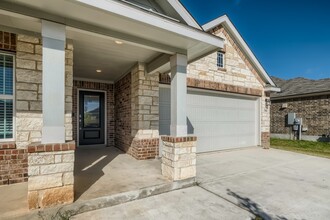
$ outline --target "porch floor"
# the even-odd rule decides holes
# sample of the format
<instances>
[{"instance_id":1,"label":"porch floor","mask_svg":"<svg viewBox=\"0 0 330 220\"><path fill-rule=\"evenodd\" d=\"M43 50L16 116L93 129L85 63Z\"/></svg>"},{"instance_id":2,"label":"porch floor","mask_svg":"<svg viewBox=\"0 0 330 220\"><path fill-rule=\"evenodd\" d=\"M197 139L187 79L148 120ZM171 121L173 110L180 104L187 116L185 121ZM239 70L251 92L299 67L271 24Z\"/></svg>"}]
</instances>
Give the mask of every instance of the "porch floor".
<instances>
[{"instance_id":1,"label":"porch floor","mask_svg":"<svg viewBox=\"0 0 330 220\"><path fill-rule=\"evenodd\" d=\"M74 175L75 187L75 201L84 201L96 198L120 193L130 191L137 190L142 188L162 184L170 182L161 175L161 162L159 159L140 161L135 159L116 148L93 146L91 147L82 147L77 149L75 153L75 171Z\"/></svg>"},{"instance_id":2,"label":"porch floor","mask_svg":"<svg viewBox=\"0 0 330 220\"><path fill-rule=\"evenodd\" d=\"M26 181L25 183L21 183L10 185L6 185L0 186L0 193L1 197L0 202L0 219L14 219L17 217L22 216L25 214L29 212L28 207L27 199L28 185Z\"/></svg>"},{"instance_id":3,"label":"porch floor","mask_svg":"<svg viewBox=\"0 0 330 220\"><path fill-rule=\"evenodd\" d=\"M128 155L116 148L94 146L75 149L75 169L74 173L75 201L85 201L96 198L106 196L117 194L125 192L138 190L142 188L168 183L171 182L161 175L161 163L160 159L139 161ZM11 219L20 218L37 212L37 210L29 211L27 201L28 183L20 183L18 184L0 186L0 194L2 199L0 201L0 219Z\"/></svg>"}]
</instances>

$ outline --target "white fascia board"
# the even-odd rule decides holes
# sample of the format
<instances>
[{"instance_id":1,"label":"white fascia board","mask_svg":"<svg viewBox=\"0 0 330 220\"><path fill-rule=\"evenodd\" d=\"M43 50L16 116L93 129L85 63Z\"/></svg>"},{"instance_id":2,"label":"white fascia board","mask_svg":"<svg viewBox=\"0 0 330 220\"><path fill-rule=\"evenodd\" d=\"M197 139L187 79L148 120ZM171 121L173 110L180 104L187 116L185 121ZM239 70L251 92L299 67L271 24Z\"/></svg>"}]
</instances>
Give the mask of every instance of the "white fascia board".
<instances>
[{"instance_id":1,"label":"white fascia board","mask_svg":"<svg viewBox=\"0 0 330 220\"><path fill-rule=\"evenodd\" d=\"M156 27L160 28L167 31L172 32L185 37L199 41L221 48L223 47L223 39L219 38L220 37L213 36L201 30L179 23L170 20L153 14L144 12L144 11L133 8L131 6L125 5L119 2L114 1L100 0L97 1L93 0L74 0L76 1L70 0L74 2L79 2L89 6L125 17Z\"/></svg>"},{"instance_id":2,"label":"white fascia board","mask_svg":"<svg viewBox=\"0 0 330 220\"><path fill-rule=\"evenodd\" d=\"M237 30L233 24L230 20L227 15L225 15L209 22L202 26L202 27L204 31L208 31L217 26L221 24L225 24L225 25L232 33L238 42L242 47L243 48L250 59L252 61L259 71L261 73L268 83L274 87L276 87L275 83L273 81L269 76L258 60Z\"/></svg>"},{"instance_id":3,"label":"white fascia board","mask_svg":"<svg viewBox=\"0 0 330 220\"><path fill-rule=\"evenodd\" d=\"M176 0L167 0L168 2L187 23L189 25L195 28L202 30L202 28L201 27L191 15L182 4L180 1Z\"/></svg>"}]
</instances>

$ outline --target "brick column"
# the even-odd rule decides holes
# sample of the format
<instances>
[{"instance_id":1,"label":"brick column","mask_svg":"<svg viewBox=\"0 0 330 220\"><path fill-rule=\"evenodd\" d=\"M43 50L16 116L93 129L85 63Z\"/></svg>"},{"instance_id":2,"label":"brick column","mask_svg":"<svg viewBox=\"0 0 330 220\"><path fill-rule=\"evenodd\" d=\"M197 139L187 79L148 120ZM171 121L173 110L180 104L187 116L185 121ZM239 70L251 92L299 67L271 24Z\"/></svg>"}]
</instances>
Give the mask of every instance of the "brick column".
<instances>
[{"instance_id":1,"label":"brick column","mask_svg":"<svg viewBox=\"0 0 330 220\"><path fill-rule=\"evenodd\" d=\"M75 145L74 141L69 143L59 144L33 144L28 147L28 172L29 176L28 183L28 203L29 209L34 209L50 207L62 204L72 203L74 199L74 156Z\"/></svg>"},{"instance_id":2,"label":"brick column","mask_svg":"<svg viewBox=\"0 0 330 220\"><path fill-rule=\"evenodd\" d=\"M148 75L145 74L145 69L144 64L138 63L136 67L134 67L131 73L131 131L132 141L128 153L137 159L150 159L158 156L159 138L159 76L158 74Z\"/></svg>"},{"instance_id":3,"label":"brick column","mask_svg":"<svg viewBox=\"0 0 330 220\"><path fill-rule=\"evenodd\" d=\"M196 177L196 145L197 137L192 136L188 137L175 137L165 136L161 138L163 142L162 163L162 174L170 180L175 181L187 179Z\"/></svg>"}]
</instances>

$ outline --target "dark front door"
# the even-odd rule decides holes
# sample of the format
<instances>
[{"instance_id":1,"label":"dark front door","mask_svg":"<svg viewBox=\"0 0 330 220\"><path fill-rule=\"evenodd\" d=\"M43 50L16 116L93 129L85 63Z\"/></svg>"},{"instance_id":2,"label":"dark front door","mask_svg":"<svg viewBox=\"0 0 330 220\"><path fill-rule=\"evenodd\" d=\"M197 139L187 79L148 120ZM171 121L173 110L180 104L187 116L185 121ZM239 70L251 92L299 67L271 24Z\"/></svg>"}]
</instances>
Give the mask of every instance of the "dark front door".
<instances>
[{"instance_id":1,"label":"dark front door","mask_svg":"<svg viewBox=\"0 0 330 220\"><path fill-rule=\"evenodd\" d=\"M105 130L104 106L104 93L100 92L80 91L79 96L79 145L105 144L104 140Z\"/></svg>"}]
</instances>

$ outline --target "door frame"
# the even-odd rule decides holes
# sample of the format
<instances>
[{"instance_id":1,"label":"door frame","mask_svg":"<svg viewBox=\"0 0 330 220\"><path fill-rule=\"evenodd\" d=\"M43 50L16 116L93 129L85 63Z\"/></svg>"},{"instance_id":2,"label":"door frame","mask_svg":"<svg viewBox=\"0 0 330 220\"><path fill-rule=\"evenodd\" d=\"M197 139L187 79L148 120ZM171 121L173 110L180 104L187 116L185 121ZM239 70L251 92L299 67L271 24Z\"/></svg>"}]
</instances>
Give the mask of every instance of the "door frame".
<instances>
[{"instance_id":1,"label":"door frame","mask_svg":"<svg viewBox=\"0 0 330 220\"><path fill-rule=\"evenodd\" d=\"M82 88L78 88L77 91L77 100L76 98L77 104L76 121L77 121L76 126L77 126L76 130L77 134L77 147L80 147L79 138L79 123L80 103L80 92L83 91L95 92L104 93L104 144L82 145L85 147L92 146L107 146L107 91L103 90L87 89Z\"/></svg>"}]
</instances>

